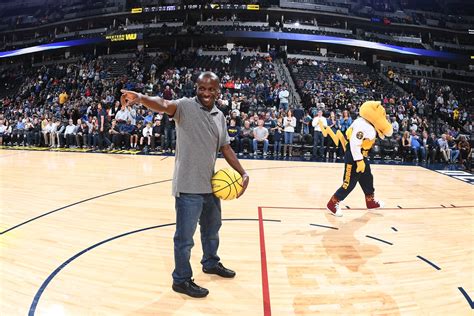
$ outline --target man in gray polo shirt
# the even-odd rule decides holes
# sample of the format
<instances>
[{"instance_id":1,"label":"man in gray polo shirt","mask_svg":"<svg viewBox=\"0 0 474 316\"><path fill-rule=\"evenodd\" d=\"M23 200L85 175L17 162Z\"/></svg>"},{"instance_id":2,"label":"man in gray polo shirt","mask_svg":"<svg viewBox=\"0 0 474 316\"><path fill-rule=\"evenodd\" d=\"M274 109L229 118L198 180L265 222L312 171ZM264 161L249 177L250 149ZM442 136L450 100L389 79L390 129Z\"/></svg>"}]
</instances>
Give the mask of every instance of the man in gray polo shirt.
<instances>
[{"instance_id":1,"label":"man in gray polo shirt","mask_svg":"<svg viewBox=\"0 0 474 316\"><path fill-rule=\"evenodd\" d=\"M183 98L176 100L165 100L159 97L150 97L131 91L122 90L122 104L129 104L139 103L156 112L164 112L173 117L176 123L177 141L172 193L175 198L176 220L176 231L174 237L174 246L175 268L173 272L173 290L194 297L205 297L210 291L195 284L192 278L192 271L190 261L191 250L194 244L193 237L199 220L200 226L203 255L201 262L205 273L216 274L222 277L231 278L235 276L235 272L223 266L217 254L219 243L219 237L218 233L221 226L221 209L220 200L212 194L211 181L218 152L221 151L228 164L243 176L243 189L239 196L243 194L249 182L249 177L241 165L230 145L225 118L222 112L214 104L220 93L220 80L213 72L203 72L197 79L197 96L193 98Z\"/></svg>"}]
</instances>

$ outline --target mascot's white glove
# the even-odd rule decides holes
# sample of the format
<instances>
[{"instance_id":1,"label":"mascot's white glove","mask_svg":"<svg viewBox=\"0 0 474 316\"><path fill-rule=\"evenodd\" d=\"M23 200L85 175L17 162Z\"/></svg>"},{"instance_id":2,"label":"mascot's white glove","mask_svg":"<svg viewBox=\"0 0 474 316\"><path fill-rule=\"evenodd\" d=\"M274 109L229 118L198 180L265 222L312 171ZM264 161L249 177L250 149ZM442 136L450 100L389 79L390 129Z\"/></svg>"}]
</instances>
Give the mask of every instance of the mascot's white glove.
<instances>
[{"instance_id":1,"label":"mascot's white glove","mask_svg":"<svg viewBox=\"0 0 474 316\"><path fill-rule=\"evenodd\" d=\"M361 160L356 161L357 166L356 171L358 173L363 173L365 170L366 166L364 161L363 159Z\"/></svg>"}]
</instances>

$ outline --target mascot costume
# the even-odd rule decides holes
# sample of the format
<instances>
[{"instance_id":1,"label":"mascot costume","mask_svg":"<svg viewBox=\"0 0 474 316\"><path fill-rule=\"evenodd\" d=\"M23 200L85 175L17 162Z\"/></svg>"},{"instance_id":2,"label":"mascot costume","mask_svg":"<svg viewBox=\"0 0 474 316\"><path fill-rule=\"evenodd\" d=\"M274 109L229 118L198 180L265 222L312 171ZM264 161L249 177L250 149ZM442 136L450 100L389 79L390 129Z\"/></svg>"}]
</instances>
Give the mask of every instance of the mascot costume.
<instances>
[{"instance_id":1,"label":"mascot costume","mask_svg":"<svg viewBox=\"0 0 474 316\"><path fill-rule=\"evenodd\" d=\"M373 178L367 157L369 151L375 143L375 139L377 135L382 139L386 136L391 136L393 132L392 126L387 119L385 110L379 101L366 101L360 108L359 113L360 117L355 120L346 132L345 137L340 130L335 134L330 128L322 126L320 121L321 129L325 138L328 134L337 146L341 141L345 154L345 167L342 185L331 198L327 204L327 209L335 215L339 217L343 215L339 202L344 200L359 182L365 195L366 205L368 209L374 209L383 207L382 202L375 200L374 195Z\"/></svg>"}]
</instances>

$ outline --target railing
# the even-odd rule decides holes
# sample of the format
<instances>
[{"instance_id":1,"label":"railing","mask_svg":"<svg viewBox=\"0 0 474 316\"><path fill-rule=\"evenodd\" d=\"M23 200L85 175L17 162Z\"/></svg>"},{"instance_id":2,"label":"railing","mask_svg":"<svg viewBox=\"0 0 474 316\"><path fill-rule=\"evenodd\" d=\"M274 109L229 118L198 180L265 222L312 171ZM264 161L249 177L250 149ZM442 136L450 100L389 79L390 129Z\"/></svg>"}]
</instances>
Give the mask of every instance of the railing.
<instances>
[{"instance_id":1,"label":"railing","mask_svg":"<svg viewBox=\"0 0 474 316\"><path fill-rule=\"evenodd\" d=\"M332 6L328 5L317 4L315 3L301 2L285 0L281 0L280 3L280 8L301 9L305 10L322 11L331 12L336 13L349 14L349 9L345 7Z\"/></svg>"},{"instance_id":2,"label":"railing","mask_svg":"<svg viewBox=\"0 0 474 316\"><path fill-rule=\"evenodd\" d=\"M284 23L283 26L285 28L301 30L307 30L323 32L332 33L346 34L351 35L353 34L352 30L342 29L338 28L326 27L309 25L292 23Z\"/></svg>"},{"instance_id":3,"label":"railing","mask_svg":"<svg viewBox=\"0 0 474 316\"><path fill-rule=\"evenodd\" d=\"M364 61L345 58L328 57L320 56L307 55L299 54L288 54L288 58L303 59L304 59L329 62L340 63L352 64L357 65L361 65L365 66L368 64Z\"/></svg>"},{"instance_id":4,"label":"railing","mask_svg":"<svg viewBox=\"0 0 474 316\"><path fill-rule=\"evenodd\" d=\"M268 27L270 23L266 22L252 22L232 21L198 21L197 24L199 26L239 26L260 27Z\"/></svg>"}]
</instances>

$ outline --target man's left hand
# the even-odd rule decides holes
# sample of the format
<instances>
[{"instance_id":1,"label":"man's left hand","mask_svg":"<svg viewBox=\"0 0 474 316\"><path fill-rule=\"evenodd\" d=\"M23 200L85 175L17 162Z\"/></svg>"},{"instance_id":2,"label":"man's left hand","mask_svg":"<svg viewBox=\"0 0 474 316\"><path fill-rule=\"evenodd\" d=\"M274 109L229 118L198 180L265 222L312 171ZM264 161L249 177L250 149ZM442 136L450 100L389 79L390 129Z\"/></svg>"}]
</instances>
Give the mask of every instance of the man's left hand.
<instances>
[{"instance_id":1,"label":"man's left hand","mask_svg":"<svg viewBox=\"0 0 474 316\"><path fill-rule=\"evenodd\" d=\"M246 173L242 175L242 191L238 194L237 198L238 198L243 195L246 190L247 187L249 182L249 177L247 173Z\"/></svg>"}]
</instances>

